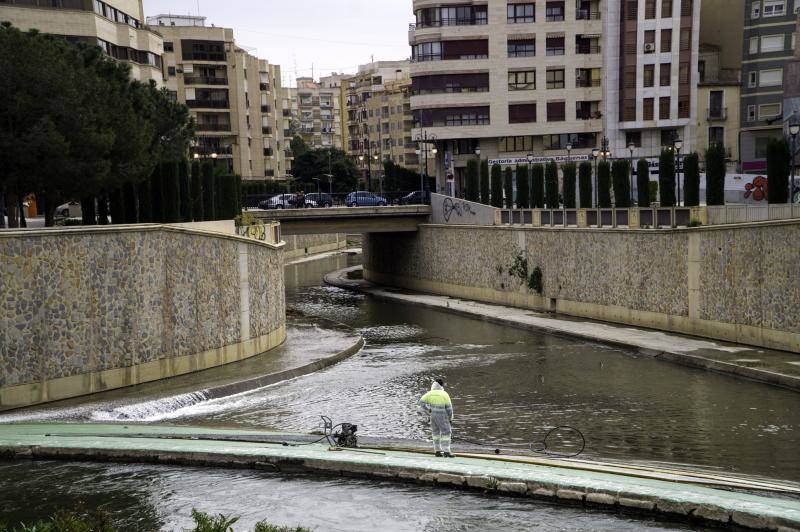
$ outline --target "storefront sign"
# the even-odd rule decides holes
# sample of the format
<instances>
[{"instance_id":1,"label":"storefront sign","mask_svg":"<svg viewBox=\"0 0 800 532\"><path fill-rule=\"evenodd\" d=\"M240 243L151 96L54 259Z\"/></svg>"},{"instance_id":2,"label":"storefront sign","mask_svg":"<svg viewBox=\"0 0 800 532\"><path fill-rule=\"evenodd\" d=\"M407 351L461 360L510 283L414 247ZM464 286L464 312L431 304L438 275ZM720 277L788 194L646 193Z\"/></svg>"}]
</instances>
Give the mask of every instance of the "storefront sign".
<instances>
[{"instance_id":1,"label":"storefront sign","mask_svg":"<svg viewBox=\"0 0 800 532\"><path fill-rule=\"evenodd\" d=\"M551 162L561 163L586 161L591 159L591 155L575 155L570 157L564 156L556 156L534 157L532 161L529 161L527 157L517 157L507 158L489 159L487 163L491 166L494 165L509 166L529 164L539 164Z\"/></svg>"}]
</instances>

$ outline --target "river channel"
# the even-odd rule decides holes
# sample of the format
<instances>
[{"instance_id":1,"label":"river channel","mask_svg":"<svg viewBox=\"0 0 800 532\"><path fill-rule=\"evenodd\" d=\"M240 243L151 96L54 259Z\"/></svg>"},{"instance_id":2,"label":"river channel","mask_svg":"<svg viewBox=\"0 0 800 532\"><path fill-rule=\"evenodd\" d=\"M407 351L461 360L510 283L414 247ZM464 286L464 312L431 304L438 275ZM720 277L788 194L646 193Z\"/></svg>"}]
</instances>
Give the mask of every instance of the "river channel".
<instances>
[{"instance_id":1,"label":"river channel","mask_svg":"<svg viewBox=\"0 0 800 532\"><path fill-rule=\"evenodd\" d=\"M603 345L530 332L404 304L382 301L322 284L322 274L359 262L360 258L341 255L286 267L287 305L306 314L340 321L360 331L368 345L358 354L326 370L227 398L179 403L125 421L308 432L318 428L320 414L357 424L362 435L425 441L426 427L414 404L429 386L432 377L444 377L455 406L455 435L498 445L522 445L537 441L554 425L577 427L587 439L584 458L679 466L800 482L800 399L795 392L675 365ZM539 503L385 483L273 476L258 472L183 470L168 467L67 464L0 464L0 508L6 508L3 518L27 519L45 514L58 502L81 498L105 505L121 523L143 530L188 526L191 506L243 516L243 525L268 517L281 523L315 526L322 530L518 530L539 527L551 530L591 530L683 529L682 525L667 525ZM98 404L87 399L85 408L49 409L44 419L95 421ZM325 342L325 334L308 327L302 343ZM22 488L36 497L22 497Z\"/></svg>"}]
</instances>

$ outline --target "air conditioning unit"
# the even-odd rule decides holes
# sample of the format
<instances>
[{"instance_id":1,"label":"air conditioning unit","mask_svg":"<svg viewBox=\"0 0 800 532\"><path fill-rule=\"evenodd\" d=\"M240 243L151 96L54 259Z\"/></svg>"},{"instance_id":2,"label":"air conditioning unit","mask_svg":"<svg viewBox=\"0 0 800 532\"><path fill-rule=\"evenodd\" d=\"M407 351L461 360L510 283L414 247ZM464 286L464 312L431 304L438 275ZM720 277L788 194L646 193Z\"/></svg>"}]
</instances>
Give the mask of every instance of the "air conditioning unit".
<instances>
[{"instance_id":1,"label":"air conditioning unit","mask_svg":"<svg viewBox=\"0 0 800 532\"><path fill-rule=\"evenodd\" d=\"M644 46L644 52L647 53L651 53L655 52L656 46L655 48L655 44L651 43L645 43Z\"/></svg>"}]
</instances>

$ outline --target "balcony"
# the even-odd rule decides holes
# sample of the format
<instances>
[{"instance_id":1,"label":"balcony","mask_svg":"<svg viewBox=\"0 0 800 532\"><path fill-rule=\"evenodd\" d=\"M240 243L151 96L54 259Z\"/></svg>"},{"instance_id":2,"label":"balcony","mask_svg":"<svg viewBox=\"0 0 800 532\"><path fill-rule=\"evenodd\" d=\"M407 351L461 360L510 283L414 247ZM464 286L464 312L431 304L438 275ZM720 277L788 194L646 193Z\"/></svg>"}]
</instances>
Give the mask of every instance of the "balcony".
<instances>
[{"instance_id":1,"label":"balcony","mask_svg":"<svg viewBox=\"0 0 800 532\"><path fill-rule=\"evenodd\" d=\"M727 108L709 108L707 111L707 121L725 121L728 117Z\"/></svg>"},{"instance_id":2,"label":"balcony","mask_svg":"<svg viewBox=\"0 0 800 532\"><path fill-rule=\"evenodd\" d=\"M220 132L226 132L231 131L231 125L228 123L197 123L197 131Z\"/></svg>"},{"instance_id":3,"label":"balcony","mask_svg":"<svg viewBox=\"0 0 800 532\"><path fill-rule=\"evenodd\" d=\"M221 109L226 109L230 108L230 104L228 100L216 100L205 99L201 100L187 100L186 103L187 107L194 109L200 108Z\"/></svg>"},{"instance_id":4,"label":"balcony","mask_svg":"<svg viewBox=\"0 0 800 532\"><path fill-rule=\"evenodd\" d=\"M283 109L282 112L282 116L285 117L291 117L292 115L292 113L290 109Z\"/></svg>"},{"instance_id":5,"label":"balcony","mask_svg":"<svg viewBox=\"0 0 800 532\"><path fill-rule=\"evenodd\" d=\"M273 149L271 148L264 148L263 153L265 157L272 157L273 155Z\"/></svg>"},{"instance_id":6,"label":"balcony","mask_svg":"<svg viewBox=\"0 0 800 532\"><path fill-rule=\"evenodd\" d=\"M266 105L261 105L260 109L262 113L268 114L269 112L270 114L270 106Z\"/></svg>"},{"instance_id":7,"label":"balcony","mask_svg":"<svg viewBox=\"0 0 800 532\"><path fill-rule=\"evenodd\" d=\"M598 44L593 44L578 43L576 46L575 53L580 55L601 54L601 46Z\"/></svg>"},{"instance_id":8,"label":"balcony","mask_svg":"<svg viewBox=\"0 0 800 532\"><path fill-rule=\"evenodd\" d=\"M228 79L225 77L197 76L184 76L184 85L228 85Z\"/></svg>"},{"instance_id":9,"label":"balcony","mask_svg":"<svg viewBox=\"0 0 800 532\"><path fill-rule=\"evenodd\" d=\"M273 130L272 129L271 127L267 126L266 127L262 126L262 134L265 135L271 135Z\"/></svg>"},{"instance_id":10,"label":"balcony","mask_svg":"<svg viewBox=\"0 0 800 532\"><path fill-rule=\"evenodd\" d=\"M576 20L601 20L601 15L599 11L595 11L586 9L578 9L576 12Z\"/></svg>"},{"instance_id":11,"label":"balcony","mask_svg":"<svg viewBox=\"0 0 800 532\"><path fill-rule=\"evenodd\" d=\"M602 113L599 111L589 111L578 109L576 112L576 120L593 120L602 118Z\"/></svg>"},{"instance_id":12,"label":"balcony","mask_svg":"<svg viewBox=\"0 0 800 532\"><path fill-rule=\"evenodd\" d=\"M263 91L269 91L269 84L267 83L260 83L259 86L260 90Z\"/></svg>"},{"instance_id":13,"label":"balcony","mask_svg":"<svg viewBox=\"0 0 800 532\"><path fill-rule=\"evenodd\" d=\"M409 31L414 31L422 29L455 26L473 26L486 25L489 21L485 18L473 17L471 18L445 18L437 20L413 23L409 23Z\"/></svg>"},{"instance_id":14,"label":"balcony","mask_svg":"<svg viewBox=\"0 0 800 532\"><path fill-rule=\"evenodd\" d=\"M584 88L601 87L601 79L576 79L576 88Z\"/></svg>"}]
</instances>

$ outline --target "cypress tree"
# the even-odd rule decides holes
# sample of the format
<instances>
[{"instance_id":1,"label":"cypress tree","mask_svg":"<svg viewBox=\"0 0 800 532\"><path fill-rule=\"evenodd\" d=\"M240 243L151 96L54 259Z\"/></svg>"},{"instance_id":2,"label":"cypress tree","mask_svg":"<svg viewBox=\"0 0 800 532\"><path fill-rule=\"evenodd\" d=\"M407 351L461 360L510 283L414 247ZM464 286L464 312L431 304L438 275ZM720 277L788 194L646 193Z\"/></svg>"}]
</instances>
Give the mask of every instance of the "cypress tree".
<instances>
[{"instance_id":1,"label":"cypress tree","mask_svg":"<svg viewBox=\"0 0 800 532\"><path fill-rule=\"evenodd\" d=\"M675 206L675 156L672 150L668 149L663 149L659 159L659 181L660 201L661 207L670 207Z\"/></svg>"},{"instance_id":2,"label":"cypress tree","mask_svg":"<svg viewBox=\"0 0 800 532\"><path fill-rule=\"evenodd\" d=\"M510 209L514 208L514 201L513 178L513 172L511 167L506 167L504 171L504 185L505 207Z\"/></svg>"},{"instance_id":3,"label":"cypress tree","mask_svg":"<svg viewBox=\"0 0 800 532\"><path fill-rule=\"evenodd\" d=\"M466 172L465 197L468 201L477 202L481 201L479 186L479 162L471 157L467 163Z\"/></svg>"},{"instance_id":4,"label":"cypress tree","mask_svg":"<svg viewBox=\"0 0 800 532\"><path fill-rule=\"evenodd\" d=\"M243 184L241 176L237 175L234 175L234 182L235 186L234 190L235 194L235 202L234 204L235 208L234 217L240 215L242 212L242 186Z\"/></svg>"},{"instance_id":5,"label":"cypress tree","mask_svg":"<svg viewBox=\"0 0 800 532\"><path fill-rule=\"evenodd\" d=\"M713 144L706 150L706 202L709 206L725 204L724 189L726 172L725 153L725 147L721 144Z\"/></svg>"},{"instance_id":6,"label":"cypress tree","mask_svg":"<svg viewBox=\"0 0 800 532\"><path fill-rule=\"evenodd\" d=\"M585 209L592 208L592 166L590 162L584 160L579 167L579 182L580 208Z\"/></svg>"},{"instance_id":7,"label":"cypress tree","mask_svg":"<svg viewBox=\"0 0 800 532\"><path fill-rule=\"evenodd\" d=\"M99 225L109 225L109 199L107 195L104 191L98 198L98 221Z\"/></svg>"},{"instance_id":8,"label":"cypress tree","mask_svg":"<svg viewBox=\"0 0 800 532\"><path fill-rule=\"evenodd\" d=\"M649 187L650 179L649 165L647 159L640 159L637 163L637 203L638 207L643 208L649 207L650 205Z\"/></svg>"},{"instance_id":9,"label":"cypress tree","mask_svg":"<svg viewBox=\"0 0 800 532\"><path fill-rule=\"evenodd\" d=\"M125 224L124 211L124 201L122 188L117 188L110 194L109 198L111 219L113 224Z\"/></svg>"},{"instance_id":10,"label":"cypress tree","mask_svg":"<svg viewBox=\"0 0 800 532\"><path fill-rule=\"evenodd\" d=\"M494 164L491 169L491 205L498 208L502 208L503 202L502 195L503 195L502 172L500 165Z\"/></svg>"},{"instance_id":11,"label":"cypress tree","mask_svg":"<svg viewBox=\"0 0 800 532\"><path fill-rule=\"evenodd\" d=\"M544 208L544 165L541 164L537 164L532 166L532 207L540 209Z\"/></svg>"},{"instance_id":12,"label":"cypress tree","mask_svg":"<svg viewBox=\"0 0 800 532\"><path fill-rule=\"evenodd\" d=\"M614 194L614 203L616 208L626 208L630 207L630 166L628 161L623 159L618 159L613 162L612 169L612 179Z\"/></svg>"},{"instance_id":13,"label":"cypress tree","mask_svg":"<svg viewBox=\"0 0 800 532\"><path fill-rule=\"evenodd\" d=\"M577 167L574 162L570 162L562 166L563 184L563 199L565 207L569 209L574 209L576 206L576 177Z\"/></svg>"},{"instance_id":14,"label":"cypress tree","mask_svg":"<svg viewBox=\"0 0 800 532\"><path fill-rule=\"evenodd\" d=\"M203 200L203 220L206 221L215 220L215 199L214 169L212 164L208 161L204 161L201 168L202 178Z\"/></svg>"},{"instance_id":15,"label":"cypress tree","mask_svg":"<svg viewBox=\"0 0 800 532\"><path fill-rule=\"evenodd\" d=\"M83 225L96 225L95 198L93 197L89 196L87 197L81 198L82 220Z\"/></svg>"},{"instance_id":16,"label":"cypress tree","mask_svg":"<svg viewBox=\"0 0 800 532\"><path fill-rule=\"evenodd\" d=\"M139 219L140 223L152 223L152 203L151 181L147 179L137 185L137 191L139 211Z\"/></svg>"},{"instance_id":17,"label":"cypress tree","mask_svg":"<svg viewBox=\"0 0 800 532\"><path fill-rule=\"evenodd\" d=\"M192 220L192 214L191 189L189 171L189 165L187 159L182 159L179 164L179 188L181 221L188 222Z\"/></svg>"},{"instance_id":18,"label":"cypress tree","mask_svg":"<svg viewBox=\"0 0 800 532\"><path fill-rule=\"evenodd\" d=\"M772 204L777 204L788 203L789 192L788 190L791 160L791 151L788 140L784 138L769 138L767 146L767 168L768 190L768 202Z\"/></svg>"},{"instance_id":19,"label":"cypress tree","mask_svg":"<svg viewBox=\"0 0 800 532\"><path fill-rule=\"evenodd\" d=\"M177 161L165 163L162 171L163 183L163 196L164 200L163 207L164 222L169 223L175 223L180 221L180 200L179 177L179 165Z\"/></svg>"},{"instance_id":20,"label":"cypress tree","mask_svg":"<svg viewBox=\"0 0 800 532\"><path fill-rule=\"evenodd\" d=\"M610 208L612 205L610 191L610 175L611 165L606 161L604 160L599 162L597 168L598 204L600 208Z\"/></svg>"},{"instance_id":21,"label":"cypress tree","mask_svg":"<svg viewBox=\"0 0 800 532\"><path fill-rule=\"evenodd\" d=\"M490 199L490 184L488 160L482 160L480 168L480 201L482 204L489 205L491 204Z\"/></svg>"},{"instance_id":22,"label":"cypress tree","mask_svg":"<svg viewBox=\"0 0 800 532\"><path fill-rule=\"evenodd\" d=\"M684 206L698 206L700 202L700 182L699 157L697 153L692 153L687 155L683 160L684 178Z\"/></svg>"},{"instance_id":23,"label":"cypress tree","mask_svg":"<svg viewBox=\"0 0 800 532\"><path fill-rule=\"evenodd\" d=\"M137 206L137 200L136 187L134 183L126 183L122 186L124 218L126 224L133 224L138 223Z\"/></svg>"},{"instance_id":24,"label":"cypress tree","mask_svg":"<svg viewBox=\"0 0 800 532\"><path fill-rule=\"evenodd\" d=\"M191 167L191 183L190 187L191 191L192 207L192 217L193 221L201 221L204 219L203 210L204 203L202 181L200 169L200 163L197 161L193 161Z\"/></svg>"},{"instance_id":25,"label":"cypress tree","mask_svg":"<svg viewBox=\"0 0 800 532\"><path fill-rule=\"evenodd\" d=\"M162 174L164 167L161 163L155 168L151 177L151 183L150 187L151 197L151 222L158 223L162 223L165 221L164 212L164 204L163 183Z\"/></svg>"},{"instance_id":26,"label":"cypress tree","mask_svg":"<svg viewBox=\"0 0 800 532\"><path fill-rule=\"evenodd\" d=\"M518 208L526 209L530 207L530 182L528 170L528 165L518 165L516 173L517 199L517 204Z\"/></svg>"},{"instance_id":27,"label":"cypress tree","mask_svg":"<svg viewBox=\"0 0 800 532\"><path fill-rule=\"evenodd\" d=\"M560 205L559 197L558 176L558 166L553 160L552 162L547 163L545 171L545 190L547 207L550 209L558 209Z\"/></svg>"}]
</instances>

